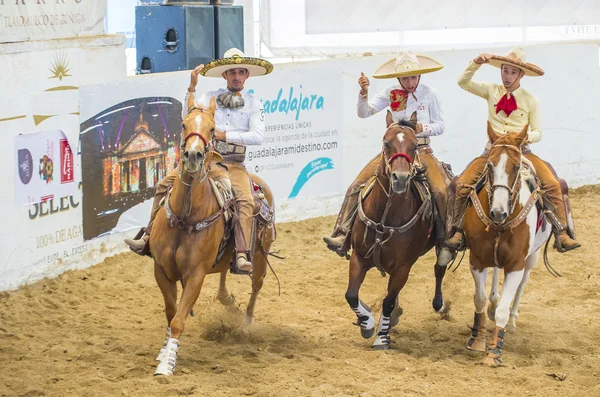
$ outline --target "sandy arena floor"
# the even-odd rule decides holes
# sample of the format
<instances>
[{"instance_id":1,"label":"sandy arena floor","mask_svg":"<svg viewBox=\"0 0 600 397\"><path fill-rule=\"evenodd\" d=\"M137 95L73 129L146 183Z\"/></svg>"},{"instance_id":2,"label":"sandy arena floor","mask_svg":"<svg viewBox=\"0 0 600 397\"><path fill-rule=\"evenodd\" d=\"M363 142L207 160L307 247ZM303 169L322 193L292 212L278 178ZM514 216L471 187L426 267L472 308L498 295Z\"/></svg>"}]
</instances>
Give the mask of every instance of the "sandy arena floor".
<instances>
[{"instance_id":1,"label":"sandy arena floor","mask_svg":"<svg viewBox=\"0 0 600 397\"><path fill-rule=\"evenodd\" d=\"M209 276L182 338L177 371L175 377L153 377L156 355L163 341L165 322L162 298L154 280L151 260L128 253L116 256L88 270L68 272L54 280L45 280L16 291L0 293L0 396L170 396L193 395L228 396L567 396L600 396L600 268L593 258L598 255L600 230L600 187L586 187L572 194L578 232L583 248L565 255L552 252L549 259L565 277L555 280L539 262L523 295L517 332L506 336L503 368L493 369L479 366L481 355L465 350L473 309L473 283L466 260L456 272L447 274L444 285L445 299L451 301L451 320L442 320L430 307L434 286L433 255L427 255L416 264L399 301L405 312L392 335L394 343L388 352L372 351L369 341L361 339L359 329L351 324L356 318L344 299L347 280L347 262L327 251L320 237L328 233L335 218L328 217L281 225L275 246L288 259L272 261L283 284L280 297L274 277L269 274L258 301L255 321L247 334L242 331L243 312L251 289L248 278L230 275L228 285L238 301L228 309L215 300L219 276ZM387 283L376 271L369 272L360 297L375 308L377 319ZM563 382L547 374L567 374Z\"/></svg>"}]
</instances>

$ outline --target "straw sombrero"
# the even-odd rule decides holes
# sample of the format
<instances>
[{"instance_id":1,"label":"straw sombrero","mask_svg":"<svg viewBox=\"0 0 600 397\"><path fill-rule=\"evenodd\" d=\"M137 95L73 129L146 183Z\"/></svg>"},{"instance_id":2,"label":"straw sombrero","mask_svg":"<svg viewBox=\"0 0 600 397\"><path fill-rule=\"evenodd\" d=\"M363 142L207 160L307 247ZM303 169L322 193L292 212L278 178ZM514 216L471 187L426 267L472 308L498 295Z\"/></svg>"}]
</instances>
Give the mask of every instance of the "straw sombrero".
<instances>
[{"instance_id":1,"label":"straw sombrero","mask_svg":"<svg viewBox=\"0 0 600 397\"><path fill-rule=\"evenodd\" d=\"M432 58L421 55L416 55L411 51L402 51L398 56L389 60L378 68L374 73L372 77L379 79L406 77L418 75L437 71L445 67L441 63Z\"/></svg>"},{"instance_id":2,"label":"straw sombrero","mask_svg":"<svg viewBox=\"0 0 600 397\"><path fill-rule=\"evenodd\" d=\"M536 65L526 62L525 53L522 47L515 47L510 51L508 55L504 56L495 55L491 55L491 59L489 60L489 64L498 68L501 68L503 64L509 64L516 67L521 70L525 72L525 75L530 76L540 76L544 75L544 71Z\"/></svg>"},{"instance_id":3,"label":"straw sombrero","mask_svg":"<svg viewBox=\"0 0 600 397\"><path fill-rule=\"evenodd\" d=\"M259 76L266 75L272 72L273 66L270 62L259 58L246 57L242 51L236 48L232 48L226 51L223 58L217 59L205 65L203 69L199 73L206 77L222 77L222 74L228 70L236 68L246 68L251 76Z\"/></svg>"}]
</instances>

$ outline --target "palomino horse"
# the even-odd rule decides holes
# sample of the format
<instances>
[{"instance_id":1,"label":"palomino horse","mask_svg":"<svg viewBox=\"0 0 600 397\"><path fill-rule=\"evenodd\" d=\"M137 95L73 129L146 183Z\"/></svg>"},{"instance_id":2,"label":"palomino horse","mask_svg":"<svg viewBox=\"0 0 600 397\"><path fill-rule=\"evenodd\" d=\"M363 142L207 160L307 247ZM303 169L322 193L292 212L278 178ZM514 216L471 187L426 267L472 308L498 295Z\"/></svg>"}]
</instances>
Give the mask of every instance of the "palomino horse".
<instances>
[{"instance_id":1,"label":"palomino horse","mask_svg":"<svg viewBox=\"0 0 600 397\"><path fill-rule=\"evenodd\" d=\"M373 348L387 351L391 342L388 333L398 320L397 315L392 318L392 313L397 304L398 294L407 281L411 267L418 259L436 245L435 235L432 231L434 223L433 202L430 192L424 182L423 169L417 167L413 161L418 155L417 139L414 129L416 121L413 117L410 122L403 121L399 124L393 122L388 112L387 129L383 138L383 145L380 164L375 176L372 189L364 199L365 192L359 200L358 213L359 220L355 221L352 231L352 253L349 266L349 283L345 298L357 316L362 336L367 339L374 334L375 321L370 308L359 300L359 290L368 270L374 267L390 276L388 284L387 295L383 301L376 339L373 344ZM446 268L453 256L447 249L437 246L438 259L435 266L436 284L436 291L433 305L435 310L442 312L444 308L441 287Z\"/></svg>"},{"instance_id":2,"label":"palomino horse","mask_svg":"<svg viewBox=\"0 0 600 397\"><path fill-rule=\"evenodd\" d=\"M488 122L488 133L491 145L488 156L487 171L483 174L485 185L478 194L473 190L470 197L473 204L466 212L464 223L465 238L470 250L470 265L475 284L475 316L472 336L467 345L468 350L486 352L486 322L484 310L486 303L485 291L488 267L495 267L488 311L489 318L496 321L491 343L487 348L487 355L484 360L484 364L495 367L502 363L501 352L506 327L508 323L516 328L519 301L531 270L539 258L542 244L550 237L551 229L536 207L541 194L535 179L535 170L522 153L520 147L527 140L528 125L519 133L497 134ZM503 268L505 277L501 296L498 303L498 268Z\"/></svg>"},{"instance_id":3,"label":"palomino horse","mask_svg":"<svg viewBox=\"0 0 600 397\"><path fill-rule=\"evenodd\" d=\"M215 125L214 116L216 107L215 98L211 99L209 109L194 107L194 99L190 98L189 111L183 122L182 141L182 162L178 165L179 175L166 199L165 205L156 216L151 232L150 248L153 255L155 277L164 298L167 323L167 333L164 345L157 358L159 362L155 375L172 375L175 367L180 337L184 329L186 319L199 296L205 276L210 273L220 273L221 277L218 298L223 304L234 303L225 286L226 275L234 252L232 238L223 246L224 235L229 233L231 225L226 222L224 214L231 202L220 206L208 177L210 167L218 166L213 161L221 156L212 147ZM253 288L246 314L247 325L252 321L256 300L267 271L267 255L275 236L275 226L272 220L258 225L253 263L252 284ZM259 177L251 176L256 184L261 187L271 208L273 208L273 196L267 185ZM182 280L183 288L179 304L177 305L177 280ZM225 252L219 260L219 252Z\"/></svg>"}]
</instances>

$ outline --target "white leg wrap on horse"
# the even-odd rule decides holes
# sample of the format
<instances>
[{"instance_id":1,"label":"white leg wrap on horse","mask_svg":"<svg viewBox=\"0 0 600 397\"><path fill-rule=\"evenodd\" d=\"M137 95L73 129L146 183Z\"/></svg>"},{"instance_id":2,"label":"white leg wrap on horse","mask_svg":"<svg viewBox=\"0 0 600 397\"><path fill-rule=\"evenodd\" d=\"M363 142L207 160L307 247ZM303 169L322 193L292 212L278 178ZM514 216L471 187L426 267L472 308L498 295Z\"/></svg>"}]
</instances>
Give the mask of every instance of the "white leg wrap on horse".
<instances>
[{"instance_id":1,"label":"white leg wrap on horse","mask_svg":"<svg viewBox=\"0 0 600 397\"><path fill-rule=\"evenodd\" d=\"M514 298L516 293L516 291L522 280L524 271L520 270L521 271L516 271L505 274L502 293L500 301L496 311L496 325L505 329L509 319L510 305Z\"/></svg>"},{"instance_id":2,"label":"white leg wrap on horse","mask_svg":"<svg viewBox=\"0 0 600 397\"><path fill-rule=\"evenodd\" d=\"M388 335L390 328L391 317L387 317L382 314L380 316L379 322L377 330L377 339L374 341L373 346L375 348L381 348L385 349L389 348L390 340Z\"/></svg>"},{"instance_id":3,"label":"white leg wrap on horse","mask_svg":"<svg viewBox=\"0 0 600 397\"><path fill-rule=\"evenodd\" d=\"M165 347L165 350L161 359L154 374L155 375L166 375L168 376L173 375L177 360L177 352L179 347L179 343L178 339L173 338L169 338Z\"/></svg>"},{"instance_id":4,"label":"white leg wrap on horse","mask_svg":"<svg viewBox=\"0 0 600 397\"><path fill-rule=\"evenodd\" d=\"M165 339L163 343L163 345L159 352L159 353L156 358L155 361L161 361L161 359L165 351L166 346L168 341L171 336L171 331L170 327L167 327L166 330L166 334Z\"/></svg>"},{"instance_id":5,"label":"white leg wrap on horse","mask_svg":"<svg viewBox=\"0 0 600 397\"><path fill-rule=\"evenodd\" d=\"M361 317L368 317L368 320L360 321L359 324L362 329L369 330L373 329L375 325L375 321L371 311L368 310L359 299L359 303L358 307L352 309L360 320Z\"/></svg>"}]
</instances>

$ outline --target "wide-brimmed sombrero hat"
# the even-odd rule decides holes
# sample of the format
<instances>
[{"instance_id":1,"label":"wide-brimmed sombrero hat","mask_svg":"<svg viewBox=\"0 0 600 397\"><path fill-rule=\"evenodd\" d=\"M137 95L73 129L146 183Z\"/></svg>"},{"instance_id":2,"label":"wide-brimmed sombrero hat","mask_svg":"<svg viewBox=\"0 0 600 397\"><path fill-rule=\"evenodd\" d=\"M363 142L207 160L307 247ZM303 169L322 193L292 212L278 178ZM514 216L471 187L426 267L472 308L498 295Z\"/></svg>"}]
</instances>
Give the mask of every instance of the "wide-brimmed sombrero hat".
<instances>
[{"instance_id":1,"label":"wide-brimmed sombrero hat","mask_svg":"<svg viewBox=\"0 0 600 397\"><path fill-rule=\"evenodd\" d=\"M501 68L503 64L509 64L525 72L525 75L530 76L540 76L544 75L544 71L536 65L526 62L525 53L522 47L514 47L507 56L492 55L490 61L489 59L489 64L496 67Z\"/></svg>"},{"instance_id":2,"label":"wide-brimmed sombrero hat","mask_svg":"<svg viewBox=\"0 0 600 397\"><path fill-rule=\"evenodd\" d=\"M236 48L232 48L226 51L223 58L217 59L205 65L203 69L199 73L206 77L222 77L222 74L228 70L236 68L244 68L248 70L250 76L259 76L266 75L272 72L273 66L270 62L259 58L246 57L242 51Z\"/></svg>"},{"instance_id":3,"label":"wide-brimmed sombrero hat","mask_svg":"<svg viewBox=\"0 0 600 397\"><path fill-rule=\"evenodd\" d=\"M415 55L412 51L403 51L396 57L389 60L378 68L373 75L374 78L382 79L391 78L406 77L435 72L443 68L444 65L432 58L421 55Z\"/></svg>"}]
</instances>

